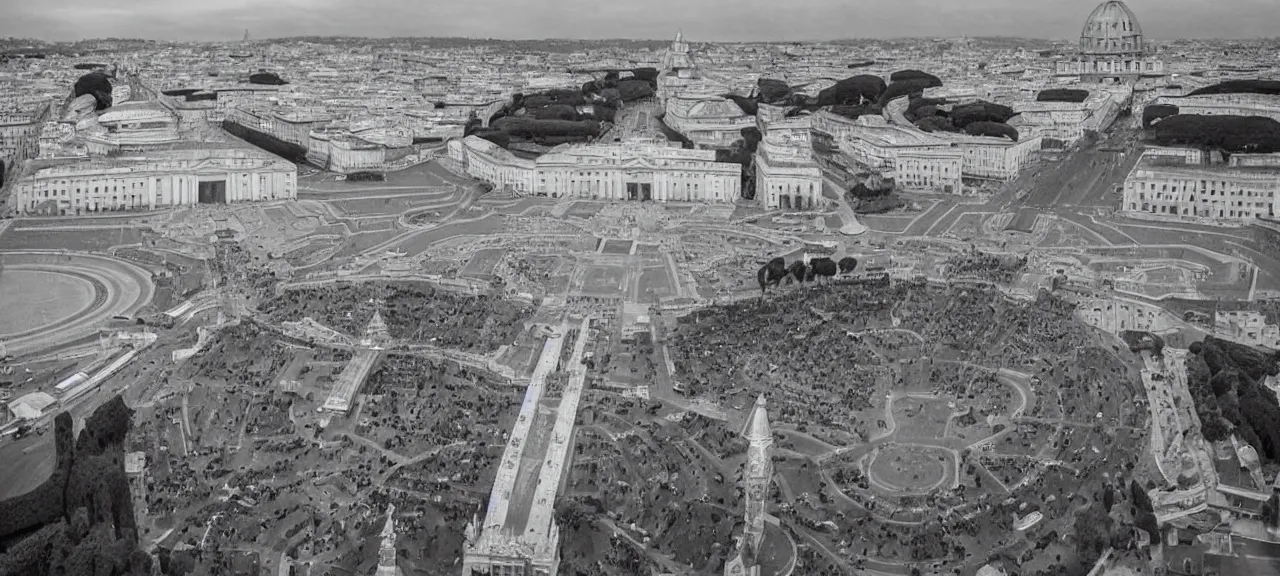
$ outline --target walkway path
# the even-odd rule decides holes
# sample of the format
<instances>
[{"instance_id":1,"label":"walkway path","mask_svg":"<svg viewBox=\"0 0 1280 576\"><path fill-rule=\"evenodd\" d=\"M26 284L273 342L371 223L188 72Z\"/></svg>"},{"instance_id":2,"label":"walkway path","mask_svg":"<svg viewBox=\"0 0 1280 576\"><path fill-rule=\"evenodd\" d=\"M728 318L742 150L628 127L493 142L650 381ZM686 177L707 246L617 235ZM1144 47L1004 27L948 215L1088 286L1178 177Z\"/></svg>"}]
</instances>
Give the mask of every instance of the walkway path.
<instances>
[{"instance_id":1,"label":"walkway path","mask_svg":"<svg viewBox=\"0 0 1280 576\"><path fill-rule=\"evenodd\" d=\"M840 230L841 234L848 235L857 235L862 234L867 231L867 227L859 222L854 211L848 202L842 186L828 176L824 175L824 184L830 187L834 190L836 198L837 210L843 224Z\"/></svg>"}]
</instances>

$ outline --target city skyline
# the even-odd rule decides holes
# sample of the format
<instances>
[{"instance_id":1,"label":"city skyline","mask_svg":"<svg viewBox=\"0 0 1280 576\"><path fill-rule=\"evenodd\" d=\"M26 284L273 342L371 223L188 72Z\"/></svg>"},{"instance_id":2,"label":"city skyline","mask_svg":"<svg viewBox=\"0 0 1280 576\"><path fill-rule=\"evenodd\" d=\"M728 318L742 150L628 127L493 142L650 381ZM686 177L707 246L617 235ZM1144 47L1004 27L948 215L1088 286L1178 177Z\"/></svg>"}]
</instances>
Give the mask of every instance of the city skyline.
<instances>
[{"instance_id":1,"label":"city skyline","mask_svg":"<svg viewBox=\"0 0 1280 576\"><path fill-rule=\"evenodd\" d=\"M803 0L788 3L785 12L766 0L703 0L696 2L661 0L640 4L589 4L582 0L531 3L514 0L476 0L463 4L421 6L386 0L276 0L252 4L244 0L214 0L202 2L143 0L92 2L85 0L53 0L36 4L0 0L6 18L0 25L0 36L58 41L111 37L201 41L238 40L248 28L256 39L304 36L411 37L460 37L506 39L560 39L667 38L680 27L691 40L714 42L769 41L814 41L853 38L896 38L974 36L1013 36L1031 38L1074 39L1079 32L1079 19L1097 4L1093 0L1049 1L986 0L949 4L918 0L904 0L889 4ZM1270 22L1280 21L1280 3L1263 0L1229 0L1211 4L1196 0L1134 0L1129 6L1143 15L1144 33L1155 39L1192 38L1246 39L1271 36Z\"/></svg>"}]
</instances>

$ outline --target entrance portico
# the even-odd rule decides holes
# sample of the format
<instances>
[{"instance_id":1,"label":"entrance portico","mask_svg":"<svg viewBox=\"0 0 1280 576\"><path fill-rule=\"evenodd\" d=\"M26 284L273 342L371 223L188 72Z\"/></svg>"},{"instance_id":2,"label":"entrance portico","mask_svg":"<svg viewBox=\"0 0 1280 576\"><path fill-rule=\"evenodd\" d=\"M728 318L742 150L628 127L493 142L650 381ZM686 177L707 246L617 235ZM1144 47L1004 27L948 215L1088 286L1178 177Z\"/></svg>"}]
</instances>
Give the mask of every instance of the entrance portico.
<instances>
[{"instance_id":1,"label":"entrance portico","mask_svg":"<svg viewBox=\"0 0 1280 576\"><path fill-rule=\"evenodd\" d=\"M623 175L628 200L648 201L653 199L653 176L652 172L631 171L626 171Z\"/></svg>"}]
</instances>

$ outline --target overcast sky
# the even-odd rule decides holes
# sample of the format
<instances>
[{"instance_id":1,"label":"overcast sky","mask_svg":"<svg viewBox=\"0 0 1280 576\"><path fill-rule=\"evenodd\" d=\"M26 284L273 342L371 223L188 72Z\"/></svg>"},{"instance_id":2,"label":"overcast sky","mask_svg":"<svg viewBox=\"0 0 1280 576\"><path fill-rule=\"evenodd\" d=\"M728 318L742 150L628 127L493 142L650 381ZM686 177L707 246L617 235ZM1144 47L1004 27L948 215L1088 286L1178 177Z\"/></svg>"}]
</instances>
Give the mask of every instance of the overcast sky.
<instances>
[{"instance_id":1,"label":"overcast sky","mask_svg":"<svg viewBox=\"0 0 1280 576\"><path fill-rule=\"evenodd\" d=\"M390 36L456 36L506 38L670 38L679 27L694 41L807 40L871 37L990 35L1059 38L1077 38L1084 19L1097 3L1093 0L0 0L0 36L34 37L52 41L100 37L136 37L169 40L238 40L247 28L254 38L307 35ZM1280 0L1132 0L1127 3L1135 11L1146 34L1155 38L1245 38L1280 35Z\"/></svg>"}]
</instances>

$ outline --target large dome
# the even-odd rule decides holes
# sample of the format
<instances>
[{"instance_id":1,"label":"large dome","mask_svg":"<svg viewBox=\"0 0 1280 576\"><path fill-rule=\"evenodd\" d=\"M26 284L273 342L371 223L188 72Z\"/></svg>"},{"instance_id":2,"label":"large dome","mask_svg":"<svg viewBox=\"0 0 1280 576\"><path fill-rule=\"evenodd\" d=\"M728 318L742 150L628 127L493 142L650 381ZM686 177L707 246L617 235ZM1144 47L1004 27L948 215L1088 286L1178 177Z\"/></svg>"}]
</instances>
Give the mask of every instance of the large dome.
<instances>
[{"instance_id":1,"label":"large dome","mask_svg":"<svg viewBox=\"0 0 1280 576\"><path fill-rule=\"evenodd\" d=\"M1141 54L1144 50L1142 31L1135 14L1120 0L1108 0L1097 6L1087 19L1081 33L1079 48L1082 53L1097 54Z\"/></svg>"}]
</instances>

